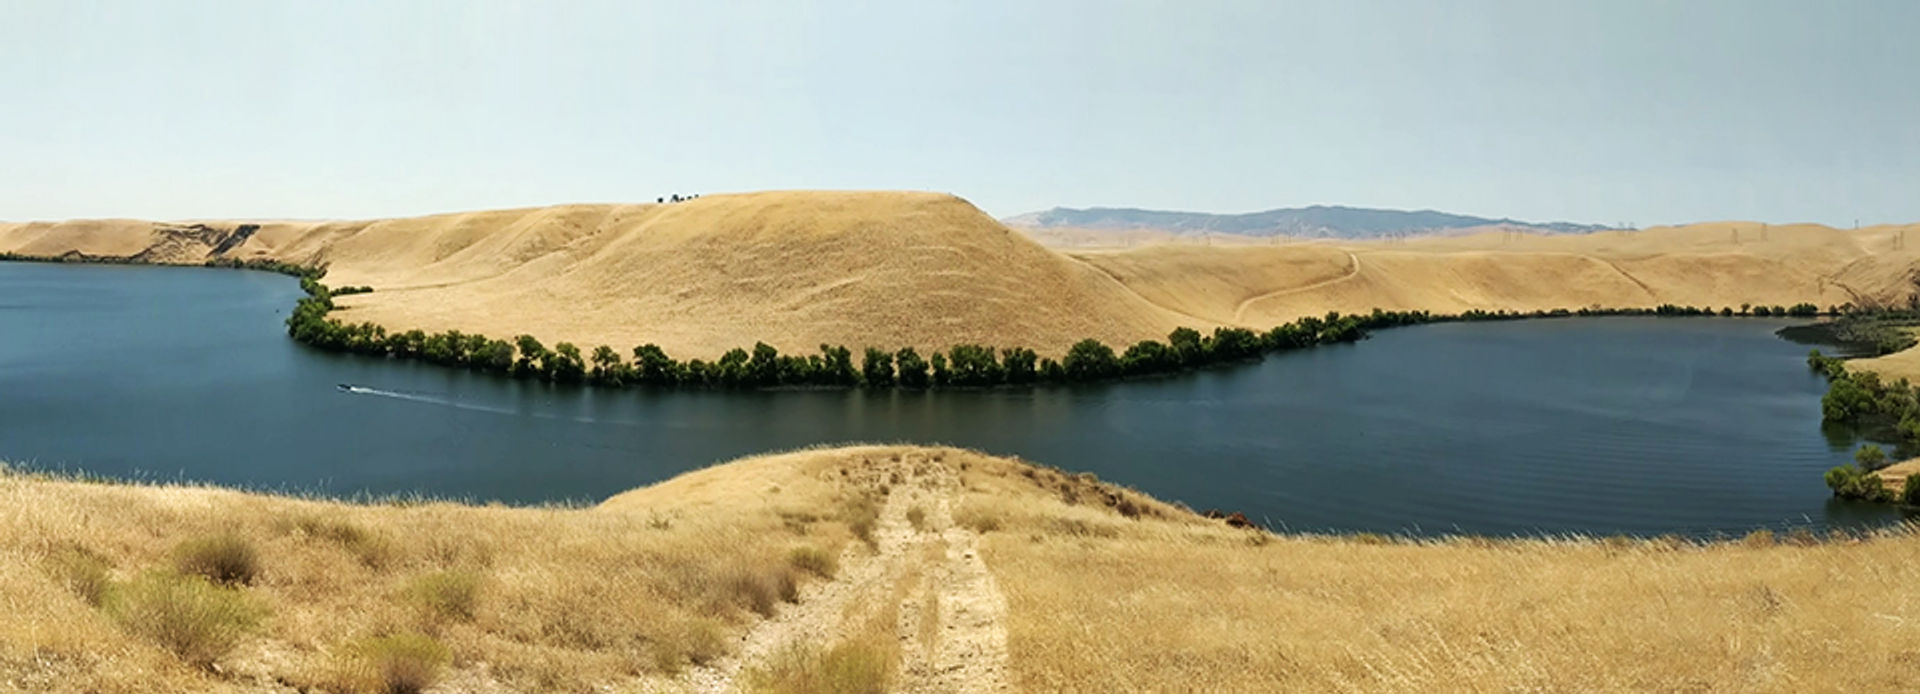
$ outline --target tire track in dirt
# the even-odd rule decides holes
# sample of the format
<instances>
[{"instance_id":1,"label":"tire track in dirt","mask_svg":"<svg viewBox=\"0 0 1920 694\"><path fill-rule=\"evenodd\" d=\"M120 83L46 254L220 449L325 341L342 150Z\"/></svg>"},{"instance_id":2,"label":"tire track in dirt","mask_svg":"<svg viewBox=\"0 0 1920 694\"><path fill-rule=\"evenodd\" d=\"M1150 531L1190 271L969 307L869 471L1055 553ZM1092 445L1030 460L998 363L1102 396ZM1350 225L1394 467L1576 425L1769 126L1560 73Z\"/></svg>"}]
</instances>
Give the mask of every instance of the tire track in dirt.
<instances>
[{"instance_id":1,"label":"tire track in dirt","mask_svg":"<svg viewBox=\"0 0 1920 694\"><path fill-rule=\"evenodd\" d=\"M854 542L843 551L835 579L803 586L798 604L783 605L778 613L750 628L733 655L684 673L679 682L684 690L707 693L743 691L748 674L795 645L825 649L852 635L865 616L892 605L898 610L896 629L901 655L892 690L903 692L955 692L968 694L1009 691L1005 600L979 552L977 534L953 523L953 506L962 485L954 471L936 454L909 454L878 468L888 490L874 529L874 548ZM919 524L909 521L909 512L918 510Z\"/></svg>"}]
</instances>

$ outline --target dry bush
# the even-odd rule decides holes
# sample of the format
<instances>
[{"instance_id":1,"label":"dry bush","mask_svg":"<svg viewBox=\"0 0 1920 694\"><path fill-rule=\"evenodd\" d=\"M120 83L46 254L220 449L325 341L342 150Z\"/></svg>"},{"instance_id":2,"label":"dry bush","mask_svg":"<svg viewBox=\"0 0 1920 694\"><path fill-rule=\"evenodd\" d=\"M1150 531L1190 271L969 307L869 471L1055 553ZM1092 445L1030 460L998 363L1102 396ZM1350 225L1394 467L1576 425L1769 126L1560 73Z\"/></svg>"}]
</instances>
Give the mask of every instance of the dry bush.
<instances>
[{"instance_id":1,"label":"dry bush","mask_svg":"<svg viewBox=\"0 0 1920 694\"><path fill-rule=\"evenodd\" d=\"M362 640L346 649L348 659L337 687L349 691L370 694L418 694L433 685L451 660L451 652L447 646L428 636L411 633L401 633Z\"/></svg>"},{"instance_id":2,"label":"dry bush","mask_svg":"<svg viewBox=\"0 0 1920 694\"><path fill-rule=\"evenodd\" d=\"M251 541L237 534L230 532L187 540L176 547L173 554L175 570L182 574L202 576L214 582L226 585L250 585L261 572L259 554Z\"/></svg>"},{"instance_id":3,"label":"dry bush","mask_svg":"<svg viewBox=\"0 0 1920 694\"><path fill-rule=\"evenodd\" d=\"M842 641L824 652L809 644L797 644L775 654L764 667L751 673L748 679L752 690L769 694L883 694L891 681L895 665L895 650L874 637Z\"/></svg>"},{"instance_id":4,"label":"dry bush","mask_svg":"<svg viewBox=\"0 0 1920 694\"><path fill-rule=\"evenodd\" d=\"M721 580L723 588L730 596L733 604L747 609L763 617L771 617L778 602L798 602L798 582L791 566L786 564L773 564L764 566L736 566L726 571Z\"/></svg>"},{"instance_id":5,"label":"dry bush","mask_svg":"<svg viewBox=\"0 0 1920 694\"><path fill-rule=\"evenodd\" d=\"M979 534L984 534L1000 530L1002 526L1001 515L977 505L969 504L963 506L954 513L954 523Z\"/></svg>"},{"instance_id":6,"label":"dry bush","mask_svg":"<svg viewBox=\"0 0 1920 694\"><path fill-rule=\"evenodd\" d=\"M46 569L58 581L90 605L98 607L104 603L111 588L110 565L107 559L98 553L78 544L65 543L58 546L49 553L46 559Z\"/></svg>"},{"instance_id":7,"label":"dry bush","mask_svg":"<svg viewBox=\"0 0 1920 694\"><path fill-rule=\"evenodd\" d=\"M906 514L906 517L911 527L917 532L926 530L926 512L924 508L916 505L908 510Z\"/></svg>"},{"instance_id":8,"label":"dry bush","mask_svg":"<svg viewBox=\"0 0 1920 694\"><path fill-rule=\"evenodd\" d=\"M811 546L804 546L793 549L789 554L789 563L797 569L808 572L827 579L832 579L837 571L837 560L831 555L822 549Z\"/></svg>"},{"instance_id":9,"label":"dry bush","mask_svg":"<svg viewBox=\"0 0 1920 694\"><path fill-rule=\"evenodd\" d=\"M386 536L349 521L338 518L324 518L315 514L301 514L288 523L291 529L309 537L335 543L352 554L364 565L377 570L386 568L397 562L399 551L395 543Z\"/></svg>"},{"instance_id":10,"label":"dry bush","mask_svg":"<svg viewBox=\"0 0 1920 694\"><path fill-rule=\"evenodd\" d=\"M809 511L784 509L777 512L785 527L791 532L797 535L805 535L809 533L812 524L821 520L819 515Z\"/></svg>"},{"instance_id":11,"label":"dry bush","mask_svg":"<svg viewBox=\"0 0 1920 694\"><path fill-rule=\"evenodd\" d=\"M466 570L447 570L416 576L407 586L406 597L429 618L463 621L472 620L475 615L479 598L481 579L478 573Z\"/></svg>"},{"instance_id":12,"label":"dry bush","mask_svg":"<svg viewBox=\"0 0 1920 694\"><path fill-rule=\"evenodd\" d=\"M702 618L693 618L673 623L656 636L649 646L653 667L659 672L669 674L677 673L687 664L703 666L711 663L727 654L728 644L719 625L710 619Z\"/></svg>"},{"instance_id":13,"label":"dry bush","mask_svg":"<svg viewBox=\"0 0 1920 694\"><path fill-rule=\"evenodd\" d=\"M170 572L156 571L147 573L113 591L105 605L107 613L126 630L152 641L193 665L205 668L230 652L261 623L266 611L238 590L216 585L199 576L186 576Z\"/></svg>"},{"instance_id":14,"label":"dry bush","mask_svg":"<svg viewBox=\"0 0 1920 694\"><path fill-rule=\"evenodd\" d=\"M1044 528L1050 533L1070 537L1112 539L1120 536L1120 529L1111 524L1081 518L1067 517L1050 518Z\"/></svg>"},{"instance_id":15,"label":"dry bush","mask_svg":"<svg viewBox=\"0 0 1920 694\"><path fill-rule=\"evenodd\" d=\"M841 507L841 518L853 535L871 547L877 546L877 541L873 534L878 522L880 511L878 503L871 497L861 495L850 497Z\"/></svg>"}]
</instances>

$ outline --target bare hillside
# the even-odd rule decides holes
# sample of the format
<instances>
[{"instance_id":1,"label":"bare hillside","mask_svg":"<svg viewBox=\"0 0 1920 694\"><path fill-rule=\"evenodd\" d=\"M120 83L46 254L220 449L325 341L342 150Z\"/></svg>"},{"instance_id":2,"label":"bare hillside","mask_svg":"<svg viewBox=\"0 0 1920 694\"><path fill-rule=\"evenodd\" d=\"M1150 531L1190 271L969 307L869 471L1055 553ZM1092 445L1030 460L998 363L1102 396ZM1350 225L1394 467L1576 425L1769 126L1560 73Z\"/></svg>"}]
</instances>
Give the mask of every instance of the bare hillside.
<instances>
[{"instance_id":1,"label":"bare hillside","mask_svg":"<svg viewBox=\"0 0 1920 694\"><path fill-rule=\"evenodd\" d=\"M1916 656L1910 625L1920 619L1906 567L1920 545L1909 529L1835 540L1763 534L1711 545L1649 540L1463 538L1403 543L1376 537L1279 536L1211 520L1087 476L951 448L879 446L801 451L736 461L616 496L595 508L503 508L440 503L352 504L209 489L86 483L0 472L0 663L0 688L33 691L418 691L788 691L1002 692L1007 691L1902 691ZM238 571L224 586L204 582L209 551Z\"/></svg>"},{"instance_id":2,"label":"bare hillside","mask_svg":"<svg viewBox=\"0 0 1920 694\"><path fill-rule=\"evenodd\" d=\"M901 192L769 192L710 196L675 204L575 205L353 222L85 221L0 225L0 252L193 263L212 258L271 259L330 266L329 283L373 286L376 292L341 299L341 320L371 321L392 329L459 330L506 338L525 333L546 341L631 348L652 341L678 358L707 358L763 340L787 352L810 352L820 345L939 348L961 343L1029 347L1052 356L1086 336L1118 346L1163 337L1174 328L1237 325L1263 329L1304 315L1384 309L1444 311L1681 305L1902 304L1914 294L1920 255L1904 242L1919 226L1842 230L1819 226L1723 222L1625 232L1542 234L1502 232L1365 242L1156 243L1135 248L1051 250L951 195Z\"/></svg>"}]
</instances>

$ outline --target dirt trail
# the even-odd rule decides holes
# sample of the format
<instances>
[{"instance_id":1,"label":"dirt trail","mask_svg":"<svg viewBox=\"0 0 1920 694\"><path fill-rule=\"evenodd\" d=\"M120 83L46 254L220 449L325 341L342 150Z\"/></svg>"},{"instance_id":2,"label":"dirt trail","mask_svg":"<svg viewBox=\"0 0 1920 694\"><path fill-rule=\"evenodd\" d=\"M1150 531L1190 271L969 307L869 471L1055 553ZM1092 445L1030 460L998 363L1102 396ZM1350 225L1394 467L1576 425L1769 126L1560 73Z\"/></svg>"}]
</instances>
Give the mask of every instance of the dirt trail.
<instances>
[{"instance_id":1,"label":"dirt trail","mask_svg":"<svg viewBox=\"0 0 1920 694\"><path fill-rule=\"evenodd\" d=\"M776 615L751 628L734 656L688 672L681 682L692 691L711 693L742 691L748 683L746 675L792 645L805 645L824 649L853 634L869 617L891 607L896 610L900 657L891 690L902 692L957 692L966 694L1009 691L1005 599L980 555L977 534L953 523L953 506L961 481L943 462L911 454L882 468L889 490L874 531L874 548L855 542L844 551L836 578L804 587L798 604L784 605Z\"/></svg>"},{"instance_id":2,"label":"dirt trail","mask_svg":"<svg viewBox=\"0 0 1920 694\"><path fill-rule=\"evenodd\" d=\"M1236 306L1233 316L1234 322L1241 323L1248 306L1263 300L1310 291L1350 280L1359 275L1361 270L1360 261L1355 253L1348 250L1347 254L1350 264L1349 271L1340 276L1306 285L1286 288L1246 298Z\"/></svg>"}]
</instances>

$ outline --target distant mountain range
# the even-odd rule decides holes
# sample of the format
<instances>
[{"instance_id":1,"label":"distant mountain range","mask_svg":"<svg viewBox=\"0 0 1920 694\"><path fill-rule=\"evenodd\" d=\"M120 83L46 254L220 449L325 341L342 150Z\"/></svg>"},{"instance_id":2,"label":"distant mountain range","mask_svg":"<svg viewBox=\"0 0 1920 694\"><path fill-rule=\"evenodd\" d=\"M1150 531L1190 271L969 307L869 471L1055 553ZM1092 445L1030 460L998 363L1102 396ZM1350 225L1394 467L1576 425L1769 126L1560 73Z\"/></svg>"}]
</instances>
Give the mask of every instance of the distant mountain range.
<instances>
[{"instance_id":1,"label":"distant mountain range","mask_svg":"<svg viewBox=\"0 0 1920 694\"><path fill-rule=\"evenodd\" d=\"M1439 233L1479 227L1501 227L1553 233L1585 233L1610 228L1605 226L1559 222L1536 223L1509 219L1495 219L1425 210L1412 211L1317 205L1303 208L1290 208L1239 214L1218 214L1121 208L1057 208L1019 215L1001 221L1009 226L1029 228L1074 228L1112 230L1154 229L1176 233L1214 233L1253 236L1287 236L1333 238L1362 238Z\"/></svg>"}]
</instances>

